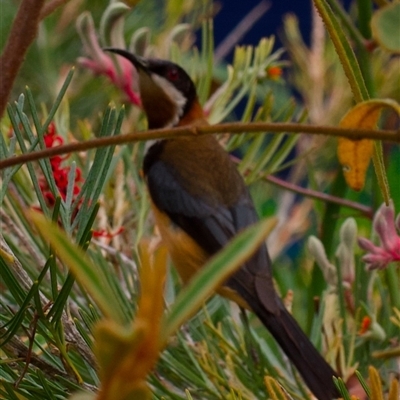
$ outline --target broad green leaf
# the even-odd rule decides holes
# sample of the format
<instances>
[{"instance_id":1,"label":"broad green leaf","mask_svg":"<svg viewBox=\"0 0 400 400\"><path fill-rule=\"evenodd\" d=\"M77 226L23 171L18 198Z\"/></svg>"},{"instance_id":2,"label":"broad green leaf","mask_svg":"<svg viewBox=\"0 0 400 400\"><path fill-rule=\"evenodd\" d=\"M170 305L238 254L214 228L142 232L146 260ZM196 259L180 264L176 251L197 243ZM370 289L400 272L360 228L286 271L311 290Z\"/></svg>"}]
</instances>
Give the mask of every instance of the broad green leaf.
<instances>
[{"instance_id":1,"label":"broad green leaf","mask_svg":"<svg viewBox=\"0 0 400 400\"><path fill-rule=\"evenodd\" d=\"M375 12L371 20L371 26L374 39L378 42L380 46L393 53L400 54L400 2L393 2Z\"/></svg>"},{"instance_id":2,"label":"broad green leaf","mask_svg":"<svg viewBox=\"0 0 400 400\"><path fill-rule=\"evenodd\" d=\"M332 41L350 85L355 101L358 103L369 99L369 95L367 90L365 84L359 64L349 41L345 35L341 26L335 15L326 0L314 0L314 3L318 11L321 16Z\"/></svg>"},{"instance_id":3,"label":"broad green leaf","mask_svg":"<svg viewBox=\"0 0 400 400\"><path fill-rule=\"evenodd\" d=\"M354 52L335 15L326 0L314 0L315 5L322 18L331 38L350 85L356 103L365 102L370 98L360 67ZM379 185L386 203L388 203L390 197L386 174L384 169L383 160L382 146L380 142L375 142L372 153L375 171ZM356 178L354 184L355 190L360 190L360 185L363 186L364 179ZM364 149L360 152L370 153L371 144L367 142L362 145ZM362 167L366 169L368 163ZM356 146L357 152L359 150ZM363 175L361 173L356 175ZM352 150L355 151L354 147Z\"/></svg>"},{"instance_id":4,"label":"broad green leaf","mask_svg":"<svg viewBox=\"0 0 400 400\"><path fill-rule=\"evenodd\" d=\"M180 325L196 312L212 293L237 269L249 258L265 239L272 229L275 224L275 220L268 219L260 222L248 228L233 239L231 243L208 262L200 272L196 274L185 288L181 292L172 306L171 310L165 321L164 338L164 343L178 329Z\"/></svg>"}]
</instances>

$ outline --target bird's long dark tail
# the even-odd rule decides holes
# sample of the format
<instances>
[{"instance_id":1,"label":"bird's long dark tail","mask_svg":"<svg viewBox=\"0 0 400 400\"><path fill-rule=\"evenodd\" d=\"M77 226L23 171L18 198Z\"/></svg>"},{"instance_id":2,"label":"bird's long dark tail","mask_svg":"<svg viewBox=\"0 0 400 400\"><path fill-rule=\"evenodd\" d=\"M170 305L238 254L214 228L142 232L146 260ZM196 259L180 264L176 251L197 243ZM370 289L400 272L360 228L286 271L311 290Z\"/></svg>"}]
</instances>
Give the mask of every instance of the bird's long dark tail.
<instances>
[{"instance_id":1,"label":"bird's long dark tail","mask_svg":"<svg viewBox=\"0 0 400 400\"><path fill-rule=\"evenodd\" d=\"M270 332L300 373L308 387L319 400L331 400L340 396L333 382L333 376L339 376L323 358L291 315L286 309L280 299L276 299L281 305L279 314L272 313L267 310L257 301L251 305L252 309L265 326Z\"/></svg>"}]
</instances>

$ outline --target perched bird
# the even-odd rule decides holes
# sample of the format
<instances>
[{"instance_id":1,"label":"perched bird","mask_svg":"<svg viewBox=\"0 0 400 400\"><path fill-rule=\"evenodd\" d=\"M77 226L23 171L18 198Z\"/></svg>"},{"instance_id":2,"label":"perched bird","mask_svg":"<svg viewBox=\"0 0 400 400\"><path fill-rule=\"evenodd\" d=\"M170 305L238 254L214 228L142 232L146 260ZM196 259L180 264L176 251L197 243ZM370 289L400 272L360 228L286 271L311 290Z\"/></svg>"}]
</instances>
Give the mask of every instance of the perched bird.
<instances>
[{"instance_id":1,"label":"perched bird","mask_svg":"<svg viewBox=\"0 0 400 400\"><path fill-rule=\"evenodd\" d=\"M158 140L149 147L144 159L143 169L150 195L157 225L183 282L187 282L206 262L211 256L220 250L240 231L258 220L255 208L243 179L228 155L212 135L193 135L192 136ZM285 307L274 288L271 263L266 246L262 245L252 257L225 282L219 293L237 302L240 306L252 310L259 318L294 364L313 393L319 400L330 400L338 396L332 377L338 375L322 357ZM131 61L138 71L140 96L150 129L189 125L202 125L207 124L192 81L186 72L176 64L164 60L143 58L117 48L106 49L120 55Z\"/></svg>"}]
</instances>

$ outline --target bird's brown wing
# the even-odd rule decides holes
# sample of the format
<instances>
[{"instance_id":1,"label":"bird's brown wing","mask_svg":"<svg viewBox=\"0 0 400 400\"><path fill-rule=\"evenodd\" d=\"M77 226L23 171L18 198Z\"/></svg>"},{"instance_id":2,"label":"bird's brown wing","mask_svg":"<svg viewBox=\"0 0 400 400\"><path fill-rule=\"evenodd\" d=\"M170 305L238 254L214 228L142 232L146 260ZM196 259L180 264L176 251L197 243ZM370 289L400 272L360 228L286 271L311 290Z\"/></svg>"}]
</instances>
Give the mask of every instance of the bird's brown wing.
<instances>
[{"instance_id":1,"label":"bird's brown wing","mask_svg":"<svg viewBox=\"0 0 400 400\"><path fill-rule=\"evenodd\" d=\"M271 265L266 246L262 245L246 263L227 280L226 285L240 296L252 309L275 338L285 352L295 365L314 394L321 400L329 400L338 395L331 378L338 375L326 362L309 340L297 323L283 305L274 288L271 273ZM174 224L183 230L210 255L214 254L227 244L232 237L244 228L256 222L258 218L252 202L246 188L234 204L229 207L222 204L214 204L205 197L190 194L176 178L176 171L161 160L153 163L147 172L147 182L152 199L157 208L166 214Z\"/></svg>"}]
</instances>

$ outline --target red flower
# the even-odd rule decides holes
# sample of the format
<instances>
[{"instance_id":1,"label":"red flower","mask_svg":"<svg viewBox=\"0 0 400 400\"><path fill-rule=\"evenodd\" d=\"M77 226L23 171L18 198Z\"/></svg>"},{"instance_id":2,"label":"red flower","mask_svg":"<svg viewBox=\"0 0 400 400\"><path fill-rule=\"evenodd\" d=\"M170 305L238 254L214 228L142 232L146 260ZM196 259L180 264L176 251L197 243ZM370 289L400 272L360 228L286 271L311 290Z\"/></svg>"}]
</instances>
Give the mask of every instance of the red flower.
<instances>
[{"instance_id":1,"label":"red flower","mask_svg":"<svg viewBox=\"0 0 400 400\"><path fill-rule=\"evenodd\" d=\"M368 316L364 316L363 320L362 320L358 334L361 335L365 334L368 330L370 327L372 323L372 319Z\"/></svg>"},{"instance_id":2,"label":"red flower","mask_svg":"<svg viewBox=\"0 0 400 400\"><path fill-rule=\"evenodd\" d=\"M98 230L93 232L93 237L102 237L110 239L118 235L124 231L124 227L121 227L119 228L113 232L107 231L103 229L102 230Z\"/></svg>"},{"instance_id":3,"label":"red flower","mask_svg":"<svg viewBox=\"0 0 400 400\"><path fill-rule=\"evenodd\" d=\"M68 157L55 156L50 158L50 162L56 186L62 199L65 200L67 195L68 183L68 176L70 172L70 166L62 166L63 161ZM47 148L48 147L58 146L63 144L63 138L57 134L55 124L52 122L49 126L45 135L44 136L44 142ZM55 197L50 188L45 178L41 177L39 181L39 184L46 202L49 207L55 206ZM73 201L80 192L80 188L79 184L83 181L81 170L76 167L75 172L74 184L72 190L73 191ZM93 232L93 237L102 237L111 238L121 233L124 229L122 226L113 232L107 232L103 230ZM77 214L78 209L76 209L74 216Z\"/></svg>"},{"instance_id":4,"label":"red flower","mask_svg":"<svg viewBox=\"0 0 400 400\"><path fill-rule=\"evenodd\" d=\"M283 72L281 67L277 66L272 66L268 68L267 69L267 73L269 78L275 80L276 80L281 77Z\"/></svg>"},{"instance_id":5,"label":"red flower","mask_svg":"<svg viewBox=\"0 0 400 400\"><path fill-rule=\"evenodd\" d=\"M62 167L62 163L66 157L55 156L50 158L50 162L55 182L61 196L64 201L66 197L68 185L68 175L71 167ZM44 143L47 148L62 145L64 141L62 137L57 134L55 124L51 122L44 136ZM39 181L40 187L46 201L49 206L53 206L55 202L55 197L51 191L46 180L43 176ZM75 178L73 192L75 196L79 194L80 190L78 185L81 181L81 172L79 168L76 168Z\"/></svg>"}]
</instances>

